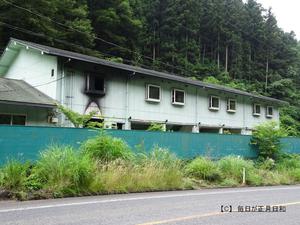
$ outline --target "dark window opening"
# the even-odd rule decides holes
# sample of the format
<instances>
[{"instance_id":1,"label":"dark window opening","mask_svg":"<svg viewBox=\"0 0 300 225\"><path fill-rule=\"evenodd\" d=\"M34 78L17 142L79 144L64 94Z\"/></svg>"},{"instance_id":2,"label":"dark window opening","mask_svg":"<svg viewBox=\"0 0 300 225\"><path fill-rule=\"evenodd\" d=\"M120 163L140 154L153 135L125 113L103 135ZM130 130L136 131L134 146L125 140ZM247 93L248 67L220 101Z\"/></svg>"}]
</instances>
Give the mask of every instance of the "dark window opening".
<instances>
[{"instance_id":1,"label":"dark window opening","mask_svg":"<svg viewBox=\"0 0 300 225\"><path fill-rule=\"evenodd\" d=\"M173 89L172 94L172 102L173 104L177 104L184 105L185 101L185 92L182 90Z\"/></svg>"},{"instance_id":2,"label":"dark window opening","mask_svg":"<svg viewBox=\"0 0 300 225\"><path fill-rule=\"evenodd\" d=\"M236 100L232 99L228 99L227 106L227 111L230 112L235 112L236 110Z\"/></svg>"},{"instance_id":3,"label":"dark window opening","mask_svg":"<svg viewBox=\"0 0 300 225\"><path fill-rule=\"evenodd\" d=\"M12 118L12 124L15 125L25 125L26 121L26 117L24 116L17 115L13 115Z\"/></svg>"},{"instance_id":4,"label":"dark window opening","mask_svg":"<svg viewBox=\"0 0 300 225\"><path fill-rule=\"evenodd\" d=\"M200 127L199 132L202 133L219 133L220 129L219 128L209 127Z\"/></svg>"},{"instance_id":5,"label":"dark window opening","mask_svg":"<svg viewBox=\"0 0 300 225\"><path fill-rule=\"evenodd\" d=\"M146 95L147 93L146 99L149 101L154 101L159 102L160 100L160 86L152 85L148 84L150 85L147 85L147 91Z\"/></svg>"},{"instance_id":6,"label":"dark window opening","mask_svg":"<svg viewBox=\"0 0 300 225\"><path fill-rule=\"evenodd\" d=\"M117 128L118 130L122 130L123 129L124 123L117 123Z\"/></svg>"},{"instance_id":7,"label":"dark window opening","mask_svg":"<svg viewBox=\"0 0 300 225\"><path fill-rule=\"evenodd\" d=\"M5 125L11 125L11 115L0 115L0 124Z\"/></svg>"},{"instance_id":8,"label":"dark window opening","mask_svg":"<svg viewBox=\"0 0 300 225\"><path fill-rule=\"evenodd\" d=\"M213 96L210 97L210 101L209 104L210 102L209 107L210 109L219 110L219 101L220 101L219 97Z\"/></svg>"},{"instance_id":9,"label":"dark window opening","mask_svg":"<svg viewBox=\"0 0 300 225\"><path fill-rule=\"evenodd\" d=\"M22 126L26 125L26 116L22 115L11 115L4 114L0 115L0 124L5 125L24 125Z\"/></svg>"},{"instance_id":10,"label":"dark window opening","mask_svg":"<svg viewBox=\"0 0 300 225\"><path fill-rule=\"evenodd\" d=\"M51 77L55 76L54 75L54 69L52 69L51 72Z\"/></svg>"},{"instance_id":11,"label":"dark window opening","mask_svg":"<svg viewBox=\"0 0 300 225\"><path fill-rule=\"evenodd\" d=\"M100 95L104 95L105 93L105 82L103 77L95 75L87 75L86 92L87 93Z\"/></svg>"},{"instance_id":12,"label":"dark window opening","mask_svg":"<svg viewBox=\"0 0 300 225\"><path fill-rule=\"evenodd\" d=\"M258 104L254 104L253 107L253 115L258 116L261 114L261 106Z\"/></svg>"},{"instance_id":13,"label":"dark window opening","mask_svg":"<svg viewBox=\"0 0 300 225\"><path fill-rule=\"evenodd\" d=\"M273 107L272 106L268 106L267 109L267 117L273 117Z\"/></svg>"}]
</instances>

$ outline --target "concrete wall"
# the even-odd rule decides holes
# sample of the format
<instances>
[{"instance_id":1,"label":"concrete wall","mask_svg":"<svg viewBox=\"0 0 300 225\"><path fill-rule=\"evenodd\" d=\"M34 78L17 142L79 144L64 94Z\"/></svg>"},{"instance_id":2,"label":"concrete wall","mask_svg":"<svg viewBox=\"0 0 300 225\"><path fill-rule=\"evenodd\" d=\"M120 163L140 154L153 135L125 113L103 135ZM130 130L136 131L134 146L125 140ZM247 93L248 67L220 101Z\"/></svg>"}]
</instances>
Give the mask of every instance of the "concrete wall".
<instances>
[{"instance_id":1,"label":"concrete wall","mask_svg":"<svg viewBox=\"0 0 300 225\"><path fill-rule=\"evenodd\" d=\"M53 99L57 99L56 91L57 87L57 57L43 54L39 51L34 49L22 47L19 51L19 55L15 59L6 73L4 77L9 78L16 79L20 79L25 81L31 85L35 87ZM54 75L51 74L52 68L54 71Z\"/></svg>"},{"instance_id":2,"label":"concrete wall","mask_svg":"<svg viewBox=\"0 0 300 225\"><path fill-rule=\"evenodd\" d=\"M48 123L48 116L50 112L51 114L51 109L35 107L27 106L16 105L4 104L0 104L0 114L4 114L21 115L25 115L26 117L26 126L54 126L54 124Z\"/></svg>"}]
</instances>

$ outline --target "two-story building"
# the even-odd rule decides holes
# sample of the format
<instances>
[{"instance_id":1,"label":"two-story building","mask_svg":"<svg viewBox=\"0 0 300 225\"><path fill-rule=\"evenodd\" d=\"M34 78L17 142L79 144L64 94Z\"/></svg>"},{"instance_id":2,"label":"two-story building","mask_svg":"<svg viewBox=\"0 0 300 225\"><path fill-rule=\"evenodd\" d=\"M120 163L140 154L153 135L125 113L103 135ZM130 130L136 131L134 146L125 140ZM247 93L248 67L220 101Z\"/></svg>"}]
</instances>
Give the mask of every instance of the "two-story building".
<instances>
[{"instance_id":1,"label":"two-story building","mask_svg":"<svg viewBox=\"0 0 300 225\"><path fill-rule=\"evenodd\" d=\"M175 131L212 132L222 132L226 130L232 133L250 134L252 129L260 123L272 120L279 122L279 107L286 103L279 100L242 91L222 86L205 83L175 75L109 61L99 58L16 39L11 39L0 60L0 76L7 78L22 80L59 103L79 113L84 114L94 111L98 112L93 120L104 119L104 123L107 128L124 129L145 129L152 123L161 123L165 125L166 130ZM70 122L63 115L57 113L50 113L44 123L39 125L71 126ZM36 124L36 121L27 121L26 125ZM3 109L0 108L0 118ZM24 114L30 113L24 110ZM10 114L14 114L13 109Z\"/></svg>"}]
</instances>

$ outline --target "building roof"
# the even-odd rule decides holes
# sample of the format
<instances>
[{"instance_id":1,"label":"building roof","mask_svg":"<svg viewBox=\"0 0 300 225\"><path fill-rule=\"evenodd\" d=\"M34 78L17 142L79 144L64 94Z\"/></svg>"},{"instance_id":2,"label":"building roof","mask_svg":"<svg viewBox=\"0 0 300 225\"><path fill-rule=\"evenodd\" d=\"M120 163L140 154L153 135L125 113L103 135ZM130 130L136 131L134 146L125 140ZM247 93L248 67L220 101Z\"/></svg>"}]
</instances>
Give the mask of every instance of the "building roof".
<instances>
[{"instance_id":1,"label":"building roof","mask_svg":"<svg viewBox=\"0 0 300 225\"><path fill-rule=\"evenodd\" d=\"M221 91L233 94L241 95L246 96L252 98L259 99L280 104L287 104L287 102L272 98L260 95L250 93L232 88L227 87L220 85L212 84L203 82L198 80L194 80L180 76L163 72L156 71L135 66L119 63L114 62L91 56L86 55L70 51L68 51L52 47L21 40L11 38L10 43L17 43L24 46L33 48L41 51L46 54L64 57L81 61L97 64L108 67L129 71L138 74L146 75L150 76L179 82L196 86L209 89ZM1 59L0 62L1 65Z\"/></svg>"},{"instance_id":2,"label":"building roof","mask_svg":"<svg viewBox=\"0 0 300 225\"><path fill-rule=\"evenodd\" d=\"M23 105L42 107L51 108L55 107L55 101L51 98L41 92L24 81L23 80L19 80L4 78L0 78L0 103L10 104Z\"/></svg>"}]
</instances>

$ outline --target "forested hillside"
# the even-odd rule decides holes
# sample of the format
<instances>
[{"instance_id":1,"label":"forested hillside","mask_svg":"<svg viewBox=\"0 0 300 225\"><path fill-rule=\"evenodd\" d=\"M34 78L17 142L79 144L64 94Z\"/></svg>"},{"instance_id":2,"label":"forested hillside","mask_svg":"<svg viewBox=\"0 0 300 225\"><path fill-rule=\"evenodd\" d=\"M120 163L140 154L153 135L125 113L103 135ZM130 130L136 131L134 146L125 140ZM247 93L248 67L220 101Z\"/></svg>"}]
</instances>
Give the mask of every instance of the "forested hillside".
<instances>
[{"instance_id":1,"label":"forested hillside","mask_svg":"<svg viewBox=\"0 0 300 225\"><path fill-rule=\"evenodd\" d=\"M300 48L293 32L288 34L278 27L276 18L271 9L265 9L254 0L249 0L245 3L241 0L71 0L0 0L0 46L3 51L9 37L13 37L81 52L126 63L176 74L215 83L226 85L288 101L291 105L283 109L281 113L283 127L288 127L290 135L300 135L300 94L298 90L300 86Z\"/></svg>"}]
</instances>

